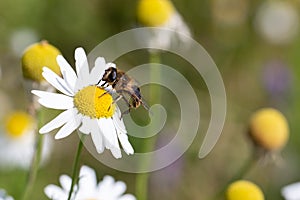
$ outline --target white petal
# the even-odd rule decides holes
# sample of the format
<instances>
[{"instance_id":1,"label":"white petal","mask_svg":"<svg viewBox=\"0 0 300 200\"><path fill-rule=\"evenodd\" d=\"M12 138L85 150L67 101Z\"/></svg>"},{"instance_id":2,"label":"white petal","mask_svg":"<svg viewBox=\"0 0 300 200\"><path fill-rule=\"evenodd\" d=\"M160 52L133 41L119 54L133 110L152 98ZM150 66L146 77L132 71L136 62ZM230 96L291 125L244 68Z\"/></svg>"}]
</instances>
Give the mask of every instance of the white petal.
<instances>
[{"instance_id":1,"label":"white petal","mask_svg":"<svg viewBox=\"0 0 300 200\"><path fill-rule=\"evenodd\" d=\"M91 119L90 118L86 116L82 116L82 125L79 129L79 131L85 134L87 134L91 133L92 123L91 121L93 120Z\"/></svg>"},{"instance_id":2,"label":"white petal","mask_svg":"<svg viewBox=\"0 0 300 200\"><path fill-rule=\"evenodd\" d=\"M110 147L109 149L114 157L117 159L121 158L122 157L121 150L118 148L114 147Z\"/></svg>"},{"instance_id":3,"label":"white petal","mask_svg":"<svg viewBox=\"0 0 300 200\"><path fill-rule=\"evenodd\" d=\"M134 196L130 194L126 194L121 197L117 199L119 200L136 200L136 196L135 198Z\"/></svg>"},{"instance_id":4,"label":"white petal","mask_svg":"<svg viewBox=\"0 0 300 200\"><path fill-rule=\"evenodd\" d=\"M114 178L110 176L106 175L106 177L105 175L103 179L98 185L98 190L105 193L105 192L109 192L107 193L111 192L111 188L113 187L114 182Z\"/></svg>"},{"instance_id":5,"label":"white petal","mask_svg":"<svg viewBox=\"0 0 300 200\"><path fill-rule=\"evenodd\" d=\"M81 74L83 71L83 73L88 73L89 69L88 70L87 58L86 54L83 48L79 47L80 48L76 48L75 53L75 63L77 75ZM84 74L86 75L88 74Z\"/></svg>"},{"instance_id":6,"label":"white petal","mask_svg":"<svg viewBox=\"0 0 300 200\"><path fill-rule=\"evenodd\" d=\"M85 52L83 48L80 47L75 50L75 64L78 78L76 83L75 86L75 91L82 89L83 85L85 85L85 83L88 83L89 79L89 68L87 60L87 57Z\"/></svg>"},{"instance_id":7,"label":"white petal","mask_svg":"<svg viewBox=\"0 0 300 200\"><path fill-rule=\"evenodd\" d=\"M294 183L286 186L282 188L281 192L283 197L287 200L299 200L300 198L300 182L296 183Z\"/></svg>"},{"instance_id":8,"label":"white petal","mask_svg":"<svg viewBox=\"0 0 300 200\"><path fill-rule=\"evenodd\" d=\"M120 197L126 190L126 185L125 183L121 181L117 181L114 185L112 189L113 189L114 193L112 194L116 197Z\"/></svg>"},{"instance_id":9,"label":"white petal","mask_svg":"<svg viewBox=\"0 0 300 200\"><path fill-rule=\"evenodd\" d=\"M174 30L175 31L175 33L168 37L177 37L181 43L183 47L187 45L188 45L189 41L188 38L191 37L191 33L190 30L180 15L176 12L175 12L170 19L166 25L166 27L167 27Z\"/></svg>"},{"instance_id":10,"label":"white petal","mask_svg":"<svg viewBox=\"0 0 300 200\"><path fill-rule=\"evenodd\" d=\"M127 133L126 128L125 126L122 118L120 118L121 114L120 110L117 106L116 108L116 111L113 116L113 122L116 128L122 133Z\"/></svg>"},{"instance_id":11,"label":"white petal","mask_svg":"<svg viewBox=\"0 0 300 200\"><path fill-rule=\"evenodd\" d=\"M122 147L125 152L129 155L134 153L134 150L130 143L128 139L128 137L125 133L122 133L118 134L118 137Z\"/></svg>"},{"instance_id":12,"label":"white petal","mask_svg":"<svg viewBox=\"0 0 300 200\"><path fill-rule=\"evenodd\" d=\"M81 120L78 116L80 115L76 115L75 117L70 119L57 133L55 136L55 139L60 139L64 138L68 136L77 128L78 128L81 122Z\"/></svg>"},{"instance_id":13,"label":"white petal","mask_svg":"<svg viewBox=\"0 0 300 200\"><path fill-rule=\"evenodd\" d=\"M74 92L76 93L80 90L84 88L84 87L89 85L88 82L89 81L85 81L81 79L77 79L76 84L75 82Z\"/></svg>"},{"instance_id":14,"label":"white petal","mask_svg":"<svg viewBox=\"0 0 300 200\"><path fill-rule=\"evenodd\" d=\"M151 41L155 47L165 48L169 48L170 45L172 41L171 42L172 38L172 32L160 32L154 35L156 35L153 39L152 37L152 41Z\"/></svg>"},{"instance_id":15,"label":"white petal","mask_svg":"<svg viewBox=\"0 0 300 200\"><path fill-rule=\"evenodd\" d=\"M91 168L87 166L82 166L80 170L79 179L79 186L80 190L92 190L96 187L97 183L96 175L95 171Z\"/></svg>"},{"instance_id":16,"label":"white petal","mask_svg":"<svg viewBox=\"0 0 300 200\"><path fill-rule=\"evenodd\" d=\"M180 15L176 11L176 13L172 15L172 16L168 22L167 27L181 33L186 35L188 36L192 35L190 33L190 31L186 24Z\"/></svg>"},{"instance_id":17,"label":"white petal","mask_svg":"<svg viewBox=\"0 0 300 200\"><path fill-rule=\"evenodd\" d=\"M60 67L61 71L62 74L64 79L69 87L74 91L75 84L77 80L77 78L76 74L72 68L62 55L58 55L56 60Z\"/></svg>"},{"instance_id":18,"label":"white petal","mask_svg":"<svg viewBox=\"0 0 300 200\"><path fill-rule=\"evenodd\" d=\"M96 124L91 127L91 134L92 140L95 146L98 153L102 153L104 150L104 143L102 134L98 125Z\"/></svg>"},{"instance_id":19,"label":"white petal","mask_svg":"<svg viewBox=\"0 0 300 200\"><path fill-rule=\"evenodd\" d=\"M64 94L60 94L48 92L36 90L32 90L31 92L41 98L38 101L40 104L46 107L56 109L68 109L74 107L73 102L73 98L65 95Z\"/></svg>"},{"instance_id":20,"label":"white petal","mask_svg":"<svg viewBox=\"0 0 300 200\"><path fill-rule=\"evenodd\" d=\"M73 96L74 94L72 90L68 87L65 81L50 69L46 67L43 67L43 71L42 74L45 79L53 86L58 90L63 93L69 96Z\"/></svg>"},{"instance_id":21,"label":"white petal","mask_svg":"<svg viewBox=\"0 0 300 200\"><path fill-rule=\"evenodd\" d=\"M95 61L95 65L92 69L90 74L89 83L92 84L97 84L102 77L103 77L106 67L105 59L102 57L98 57Z\"/></svg>"},{"instance_id":22,"label":"white petal","mask_svg":"<svg viewBox=\"0 0 300 200\"><path fill-rule=\"evenodd\" d=\"M119 145L117 136L116 132L112 119L100 118L98 121L99 126L101 131L104 136L104 141L106 148L110 149L112 153L115 158L120 158L122 157L121 152Z\"/></svg>"},{"instance_id":23,"label":"white petal","mask_svg":"<svg viewBox=\"0 0 300 200\"><path fill-rule=\"evenodd\" d=\"M51 184L49 185L44 188L44 192L49 199L58 200L62 200L67 198L67 194L59 187L55 185Z\"/></svg>"},{"instance_id":24,"label":"white petal","mask_svg":"<svg viewBox=\"0 0 300 200\"><path fill-rule=\"evenodd\" d=\"M61 175L59 179L59 181L62 187L65 191L69 191L69 190L71 186L72 180L69 176L65 175Z\"/></svg>"},{"instance_id":25,"label":"white petal","mask_svg":"<svg viewBox=\"0 0 300 200\"><path fill-rule=\"evenodd\" d=\"M42 127L38 132L42 134L47 133L61 126L71 119L75 117L76 113L77 115L76 109L69 109L61 113L56 117L48 123Z\"/></svg>"}]
</instances>

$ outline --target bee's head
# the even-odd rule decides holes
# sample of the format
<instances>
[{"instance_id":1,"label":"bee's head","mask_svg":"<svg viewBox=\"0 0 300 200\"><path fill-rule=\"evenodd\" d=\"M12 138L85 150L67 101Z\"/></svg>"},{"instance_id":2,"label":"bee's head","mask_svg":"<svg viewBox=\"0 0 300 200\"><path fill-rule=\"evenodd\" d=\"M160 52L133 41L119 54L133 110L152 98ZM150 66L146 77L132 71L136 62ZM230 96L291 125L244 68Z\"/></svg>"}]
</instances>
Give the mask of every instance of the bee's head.
<instances>
[{"instance_id":1,"label":"bee's head","mask_svg":"<svg viewBox=\"0 0 300 200\"><path fill-rule=\"evenodd\" d=\"M104 74L102 80L108 83L112 83L116 80L117 76L117 69L113 67L109 67L111 68L106 69Z\"/></svg>"}]
</instances>

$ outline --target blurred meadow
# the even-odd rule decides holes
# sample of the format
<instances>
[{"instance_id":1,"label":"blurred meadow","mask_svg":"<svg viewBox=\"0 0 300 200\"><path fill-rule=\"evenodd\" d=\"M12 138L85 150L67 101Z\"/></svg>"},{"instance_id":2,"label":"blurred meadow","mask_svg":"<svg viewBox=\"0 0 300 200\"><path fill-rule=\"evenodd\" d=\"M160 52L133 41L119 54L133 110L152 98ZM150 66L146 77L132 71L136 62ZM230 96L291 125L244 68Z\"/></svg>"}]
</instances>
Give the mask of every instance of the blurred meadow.
<instances>
[{"instance_id":1,"label":"blurred meadow","mask_svg":"<svg viewBox=\"0 0 300 200\"><path fill-rule=\"evenodd\" d=\"M149 199L170 199L174 200L185 199L211 199L226 186L240 170L255 151L255 147L248 135L248 125L251 114L261 107L272 107L278 109L286 116L291 131L287 145L273 159L263 155L242 177L259 185L267 199L278 200L283 199L280 193L281 187L300 180L300 123L300 91L297 86L300 82L300 26L300 0L271 1L251 0L171 0L190 29L193 38L203 46L215 62L222 76L226 90L227 100L227 115L222 135L211 153L203 159L198 159L198 153L210 120L210 98L205 83L200 75L195 75L195 69L183 59L167 52L161 52L161 62L176 69L189 80L198 97L201 113L201 119L198 134L193 143L185 154L173 164L161 170L149 174ZM27 110L31 93L22 75L21 64L21 57L24 50L28 45L44 40L57 47L69 63L74 67L74 50L81 45L88 53L97 45L107 38L120 32L141 26L136 17L137 0L92 0L82 1L76 0L52 1L26 0L1 0L0 6L0 126L3 131L6 114L15 110ZM54 131L48 134L52 140L52 151L50 157L42 165L38 173L31 199L47 199L43 190L49 183L58 185L59 175L64 174L71 175L73 161L79 139L77 133L61 140L54 140ZM165 106L168 114L168 120L161 134L157 135L157 148L169 142L177 130L180 113L179 105L174 96L167 88L162 88L161 104ZM80 162L96 170L98 180L102 180L103 176L107 174L128 184L126 193L135 194L137 174L125 173L109 168L98 161L84 148ZM0 187L17 200L21 198L26 182L27 170L11 167L1 167L0 172ZM137 50L129 53L114 61L121 70L127 71L136 66L149 62L149 53L145 50ZM149 119L147 113L143 108L132 111L131 115L138 124L147 124ZM143 145L143 139L129 138L136 152L140 152ZM277 2L285 2L275 6L284 7L283 11L278 11L280 17L268 13ZM49 113L45 121L49 121L59 112L48 109ZM150 99L147 85L142 90L146 99ZM214 199L225 199L224 195ZM148 104L159 103L154 100Z\"/></svg>"}]
</instances>

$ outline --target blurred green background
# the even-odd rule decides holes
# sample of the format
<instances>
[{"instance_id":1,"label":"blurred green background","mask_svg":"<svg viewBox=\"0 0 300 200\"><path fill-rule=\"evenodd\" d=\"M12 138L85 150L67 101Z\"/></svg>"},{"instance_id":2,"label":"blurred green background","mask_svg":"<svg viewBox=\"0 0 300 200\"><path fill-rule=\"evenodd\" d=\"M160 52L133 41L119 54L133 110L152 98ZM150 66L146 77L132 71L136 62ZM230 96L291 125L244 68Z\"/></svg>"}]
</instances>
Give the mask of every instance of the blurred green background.
<instances>
[{"instance_id":1,"label":"blurred green background","mask_svg":"<svg viewBox=\"0 0 300 200\"><path fill-rule=\"evenodd\" d=\"M193 36L209 53L217 65L222 75L226 89L228 103L226 121L222 135L214 149L205 159L199 160L197 155L210 118L209 95L201 76L194 76L192 67L183 60L171 54L162 53L161 58L162 62L178 70L188 78L197 93L201 110L202 119L198 135L189 150L174 164L164 169L150 174L149 199L211 199L236 173L251 154L253 146L247 135L247 123L252 112L261 107L275 107L285 114L290 123L290 138L287 145L275 161L267 161L263 159L254 166L245 177L261 186L267 199L281 200L280 188L289 183L300 180L299 170L300 164L299 152L300 148L299 134L300 104L299 98L300 56L300 43L298 30L300 9L300 0L286 1L298 15L295 22L291 23L295 29L295 34L281 42L263 35L259 27L261 13L268 12L263 9L267 2L277 1L245 0L188 0L172 0L175 6L191 30ZM73 54L76 47L81 46L88 52L105 39L120 32L139 26L136 16L137 0L89 0L85 1L73 0L60 1L56 0L15 0L5 1L1 0L0 5L0 64L1 70L0 91L9 101L9 105L1 102L1 112L8 107L12 109L26 109L29 94L21 74L20 56L25 47L30 44L44 39L59 48L69 63L74 64ZM68 138L54 142L55 147L48 162L40 169L32 199L46 199L42 188L51 183L58 184L58 179L61 174L71 174L73 158L77 147L78 137L75 133ZM84 149L81 163L96 169L99 181L106 174L113 175L115 179L124 181L128 187L127 192L135 194L135 175L116 171L101 164ZM15 169L2 169L0 173L0 186L16 199L20 199L26 178L26 171ZM116 63L122 65L125 71L139 64L148 63L148 53L141 50L121 57ZM173 137L172 130L177 128L179 109L173 109L174 105L178 107L178 102L166 105L170 119L164 132L168 132L166 140ZM145 123L145 112L142 108L132 113L139 123ZM163 104L169 103L174 97L167 89L163 89ZM137 151L142 142L130 139ZM279 22L273 25L282 31L289 22L285 22L282 29ZM272 28L273 20L267 24ZM1 113L1 117L6 113Z\"/></svg>"}]
</instances>

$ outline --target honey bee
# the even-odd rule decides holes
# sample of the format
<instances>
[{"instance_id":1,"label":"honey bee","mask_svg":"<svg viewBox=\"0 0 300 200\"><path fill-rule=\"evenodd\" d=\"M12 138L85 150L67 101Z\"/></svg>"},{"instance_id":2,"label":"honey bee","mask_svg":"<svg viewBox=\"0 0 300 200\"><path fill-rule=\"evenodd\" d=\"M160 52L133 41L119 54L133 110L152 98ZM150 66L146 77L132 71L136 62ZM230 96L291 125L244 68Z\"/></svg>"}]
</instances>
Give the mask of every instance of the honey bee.
<instances>
[{"instance_id":1,"label":"honey bee","mask_svg":"<svg viewBox=\"0 0 300 200\"><path fill-rule=\"evenodd\" d=\"M143 100L140 89L138 86L137 82L123 71L117 68L113 67L108 67L110 68L106 69L103 76L99 81L97 85L102 81L104 81L104 83L100 86L108 86L108 85L112 86L113 89L119 96L113 101L116 102L122 99L125 101L129 108L125 111L122 113L121 118L124 114L128 114L131 110L133 108L135 109L142 105L146 110L150 110L148 106ZM128 99L124 96L129 96L129 99Z\"/></svg>"}]
</instances>

